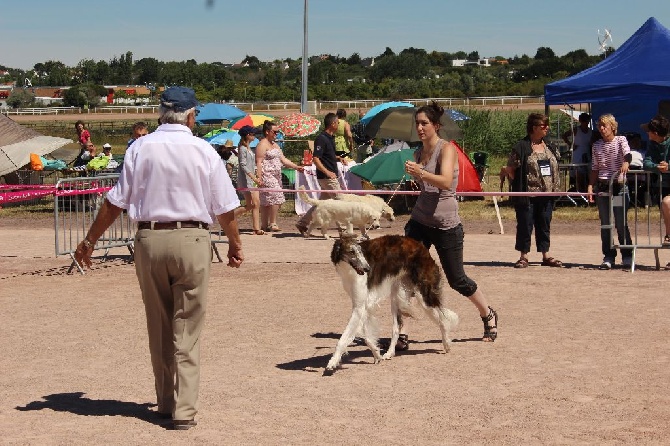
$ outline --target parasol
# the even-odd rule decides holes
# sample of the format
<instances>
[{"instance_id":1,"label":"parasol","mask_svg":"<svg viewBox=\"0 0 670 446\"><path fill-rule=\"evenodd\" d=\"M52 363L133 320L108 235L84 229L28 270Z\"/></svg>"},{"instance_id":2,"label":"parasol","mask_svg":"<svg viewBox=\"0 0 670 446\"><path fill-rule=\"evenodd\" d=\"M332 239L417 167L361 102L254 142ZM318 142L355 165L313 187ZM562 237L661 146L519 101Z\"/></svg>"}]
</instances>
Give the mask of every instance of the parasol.
<instances>
[{"instance_id":1,"label":"parasol","mask_svg":"<svg viewBox=\"0 0 670 446\"><path fill-rule=\"evenodd\" d=\"M405 169L405 162L408 160L414 160L414 149L404 149L391 152L381 153L370 158L364 163L352 166L349 171L355 175L366 180L375 185L398 183L402 181L406 174Z\"/></svg>"},{"instance_id":2,"label":"parasol","mask_svg":"<svg viewBox=\"0 0 670 446\"><path fill-rule=\"evenodd\" d=\"M282 132L287 137L305 137L315 133L320 129L321 122L312 116L304 113L292 113L281 118L277 123L277 125Z\"/></svg>"}]
</instances>

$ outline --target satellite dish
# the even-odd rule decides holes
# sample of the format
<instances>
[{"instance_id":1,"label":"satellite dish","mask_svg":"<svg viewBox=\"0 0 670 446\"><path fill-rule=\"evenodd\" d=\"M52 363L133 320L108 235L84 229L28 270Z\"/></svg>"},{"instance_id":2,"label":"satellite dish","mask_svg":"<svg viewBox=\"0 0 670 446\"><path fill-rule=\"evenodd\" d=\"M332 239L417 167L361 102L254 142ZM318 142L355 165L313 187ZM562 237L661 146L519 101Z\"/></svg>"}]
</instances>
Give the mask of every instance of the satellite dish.
<instances>
[{"instance_id":1,"label":"satellite dish","mask_svg":"<svg viewBox=\"0 0 670 446\"><path fill-rule=\"evenodd\" d=\"M612 47L612 37L611 33L608 29L604 29L604 31L598 30L598 37L599 49L601 52L606 54L608 49Z\"/></svg>"},{"instance_id":2,"label":"satellite dish","mask_svg":"<svg viewBox=\"0 0 670 446\"><path fill-rule=\"evenodd\" d=\"M31 87L32 87L32 83L31 83L30 79L26 78L24 80L24 88Z\"/></svg>"}]
</instances>

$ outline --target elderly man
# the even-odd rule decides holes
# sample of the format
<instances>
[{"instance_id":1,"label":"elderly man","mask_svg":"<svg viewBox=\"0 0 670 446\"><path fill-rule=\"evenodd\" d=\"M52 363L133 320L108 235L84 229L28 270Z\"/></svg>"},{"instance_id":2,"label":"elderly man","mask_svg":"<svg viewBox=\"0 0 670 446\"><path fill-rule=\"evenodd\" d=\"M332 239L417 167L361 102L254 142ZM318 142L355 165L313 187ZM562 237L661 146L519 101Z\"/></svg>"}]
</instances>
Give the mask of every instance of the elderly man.
<instances>
[{"instance_id":1,"label":"elderly man","mask_svg":"<svg viewBox=\"0 0 670 446\"><path fill-rule=\"evenodd\" d=\"M207 290L212 253L208 228L215 216L229 240L228 267L239 267L243 260L240 237L233 212L240 204L222 160L208 143L192 135L195 119L197 102L193 90L183 87L169 87L161 96L159 115L160 125L155 132L139 139L128 149L118 183L110 190L98 215L83 241L76 248L75 259L91 267L90 258L96 241L125 208L130 218L138 224L135 240L135 265L146 313L151 359L155 381L158 414L164 418L172 418L174 429L185 430L197 424L194 418L197 412L200 367L199 340L205 314Z\"/></svg>"}]
</instances>

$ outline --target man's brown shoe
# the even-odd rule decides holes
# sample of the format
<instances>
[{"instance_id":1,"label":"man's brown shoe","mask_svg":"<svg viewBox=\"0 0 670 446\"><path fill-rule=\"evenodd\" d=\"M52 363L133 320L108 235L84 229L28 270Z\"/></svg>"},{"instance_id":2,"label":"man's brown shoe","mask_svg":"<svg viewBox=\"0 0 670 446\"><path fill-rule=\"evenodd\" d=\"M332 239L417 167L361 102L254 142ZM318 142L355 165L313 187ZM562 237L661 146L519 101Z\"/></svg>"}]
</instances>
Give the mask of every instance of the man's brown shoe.
<instances>
[{"instance_id":1,"label":"man's brown shoe","mask_svg":"<svg viewBox=\"0 0 670 446\"><path fill-rule=\"evenodd\" d=\"M174 420L173 422L173 426L174 430L187 430L197 425L197 421L193 420Z\"/></svg>"}]
</instances>

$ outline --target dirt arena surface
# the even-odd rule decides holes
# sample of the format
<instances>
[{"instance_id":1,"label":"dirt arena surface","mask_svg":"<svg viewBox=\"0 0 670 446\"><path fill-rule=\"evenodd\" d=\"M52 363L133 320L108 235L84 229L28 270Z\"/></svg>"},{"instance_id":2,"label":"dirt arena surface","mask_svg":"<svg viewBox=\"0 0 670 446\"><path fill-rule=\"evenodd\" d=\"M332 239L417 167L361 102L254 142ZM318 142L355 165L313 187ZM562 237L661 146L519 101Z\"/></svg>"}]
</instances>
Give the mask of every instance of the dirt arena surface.
<instances>
[{"instance_id":1,"label":"dirt arena surface","mask_svg":"<svg viewBox=\"0 0 670 446\"><path fill-rule=\"evenodd\" d=\"M667 284L670 271L655 271L653 251L639 251L637 272L596 270L601 258L597 223L555 223L551 253L568 265L562 269L539 266L540 254L531 253L531 268L514 270L514 222L505 221L506 235L498 234L497 222L465 222L465 265L500 315L498 340L493 344L481 343L482 324L472 304L446 288L447 303L460 317L450 354L442 353L439 330L425 318L410 322L410 350L375 366L366 347L352 346L340 369L330 378L321 374L350 315L351 305L329 260L332 241L302 238L292 229L296 218L281 218L280 225L286 232L262 236L242 234L246 260L239 271L213 263L206 325L203 334L199 426L185 432L167 430L153 414L154 395L143 309L135 274L124 249L115 249L107 262L94 261L94 269L85 275L67 274L69 258L54 256L54 234L49 216L9 219L0 215L0 296L4 357L0 379L0 443L5 444L264 444L416 444L420 445L579 444L668 444L670 408L670 355ZM390 330L388 301L379 308L381 338L388 338ZM372 234L401 233L407 216ZM662 251L661 264L670 260L670 252ZM249 222L243 218L241 228L249 229Z\"/></svg>"}]
</instances>

